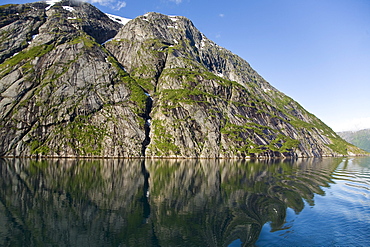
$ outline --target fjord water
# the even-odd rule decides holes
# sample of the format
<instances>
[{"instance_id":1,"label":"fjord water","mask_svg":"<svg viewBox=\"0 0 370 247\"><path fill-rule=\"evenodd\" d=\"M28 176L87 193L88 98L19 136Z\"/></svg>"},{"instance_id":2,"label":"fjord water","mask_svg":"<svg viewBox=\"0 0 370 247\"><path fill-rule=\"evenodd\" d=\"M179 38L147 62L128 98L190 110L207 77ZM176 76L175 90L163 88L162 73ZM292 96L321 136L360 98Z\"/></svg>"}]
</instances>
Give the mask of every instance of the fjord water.
<instances>
[{"instance_id":1,"label":"fjord water","mask_svg":"<svg viewBox=\"0 0 370 247\"><path fill-rule=\"evenodd\" d=\"M192 160L81 160L64 159L54 160L0 159L0 246L370 246L370 157L358 158L340 158L300 159L292 161Z\"/></svg>"}]
</instances>

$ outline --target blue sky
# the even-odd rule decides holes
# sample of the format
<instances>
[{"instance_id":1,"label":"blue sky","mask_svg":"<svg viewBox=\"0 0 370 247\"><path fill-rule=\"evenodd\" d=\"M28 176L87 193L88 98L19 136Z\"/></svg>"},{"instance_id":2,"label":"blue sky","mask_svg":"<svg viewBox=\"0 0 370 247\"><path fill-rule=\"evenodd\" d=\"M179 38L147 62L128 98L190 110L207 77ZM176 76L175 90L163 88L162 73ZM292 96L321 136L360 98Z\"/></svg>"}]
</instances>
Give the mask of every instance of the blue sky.
<instances>
[{"instance_id":1,"label":"blue sky","mask_svg":"<svg viewBox=\"0 0 370 247\"><path fill-rule=\"evenodd\" d=\"M318 117L336 131L370 128L370 0L241 0L227 1L215 0L211 1L203 0L88 0L104 12L128 18L133 18L151 11L159 12L164 14L185 16L192 20L195 26L210 39L248 61L255 70L276 88L300 103L305 108ZM22 0L0 0L0 4L31 2Z\"/></svg>"}]
</instances>

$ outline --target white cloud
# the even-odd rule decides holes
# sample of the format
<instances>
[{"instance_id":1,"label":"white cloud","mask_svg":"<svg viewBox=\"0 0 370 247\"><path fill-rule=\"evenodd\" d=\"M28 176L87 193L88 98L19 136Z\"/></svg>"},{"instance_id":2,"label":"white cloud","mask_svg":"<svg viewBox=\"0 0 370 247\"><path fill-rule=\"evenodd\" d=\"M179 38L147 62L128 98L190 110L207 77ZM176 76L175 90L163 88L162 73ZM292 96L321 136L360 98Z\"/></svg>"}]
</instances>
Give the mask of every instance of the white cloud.
<instances>
[{"instance_id":1,"label":"white cloud","mask_svg":"<svg viewBox=\"0 0 370 247\"><path fill-rule=\"evenodd\" d=\"M117 5L116 3L116 8L114 9L119 10L122 8L126 7L126 2L120 1L118 1Z\"/></svg>"},{"instance_id":2,"label":"white cloud","mask_svg":"<svg viewBox=\"0 0 370 247\"><path fill-rule=\"evenodd\" d=\"M109 7L115 10L120 10L122 8L126 7L126 2L122 1L112 0L87 0L88 2L93 3L97 3L103 6Z\"/></svg>"},{"instance_id":3,"label":"white cloud","mask_svg":"<svg viewBox=\"0 0 370 247\"><path fill-rule=\"evenodd\" d=\"M113 2L115 1L113 0L88 0L88 2L95 3L99 3L101 5L106 6L112 3Z\"/></svg>"},{"instance_id":4,"label":"white cloud","mask_svg":"<svg viewBox=\"0 0 370 247\"><path fill-rule=\"evenodd\" d=\"M177 3L175 4L179 4L183 1L181 0L169 0L171 1Z\"/></svg>"},{"instance_id":5,"label":"white cloud","mask_svg":"<svg viewBox=\"0 0 370 247\"><path fill-rule=\"evenodd\" d=\"M334 131L340 132L341 131L355 131L363 129L367 129L370 128L370 117L362 117L364 118L359 118L344 120L331 125Z\"/></svg>"},{"instance_id":6,"label":"white cloud","mask_svg":"<svg viewBox=\"0 0 370 247\"><path fill-rule=\"evenodd\" d=\"M221 13L220 15L219 13L219 17L223 18L225 15Z\"/></svg>"}]
</instances>

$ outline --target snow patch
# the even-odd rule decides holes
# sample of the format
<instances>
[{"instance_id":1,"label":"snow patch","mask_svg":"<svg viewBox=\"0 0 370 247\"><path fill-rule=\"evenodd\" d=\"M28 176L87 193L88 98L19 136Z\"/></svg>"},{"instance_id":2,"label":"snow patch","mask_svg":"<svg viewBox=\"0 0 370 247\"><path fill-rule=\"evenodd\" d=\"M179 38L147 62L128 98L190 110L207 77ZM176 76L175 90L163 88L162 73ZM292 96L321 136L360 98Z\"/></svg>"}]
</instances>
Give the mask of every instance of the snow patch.
<instances>
[{"instance_id":1,"label":"snow patch","mask_svg":"<svg viewBox=\"0 0 370 247\"><path fill-rule=\"evenodd\" d=\"M60 0L46 0L46 2L45 0L46 4L50 5L54 5L56 3L62 1Z\"/></svg>"},{"instance_id":2,"label":"snow patch","mask_svg":"<svg viewBox=\"0 0 370 247\"><path fill-rule=\"evenodd\" d=\"M123 25L127 24L131 19L126 18L110 14L106 13L107 16L112 20Z\"/></svg>"},{"instance_id":3,"label":"snow patch","mask_svg":"<svg viewBox=\"0 0 370 247\"><path fill-rule=\"evenodd\" d=\"M46 11L50 9L54 4L61 1L62 0L46 0L45 3L49 5L49 6L45 8Z\"/></svg>"},{"instance_id":4,"label":"snow patch","mask_svg":"<svg viewBox=\"0 0 370 247\"><path fill-rule=\"evenodd\" d=\"M262 87L262 88L265 93L269 91L270 91L272 90L264 87Z\"/></svg>"},{"instance_id":5,"label":"snow patch","mask_svg":"<svg viewBox=\"0 0 370 247\"><path fill-rule=\"evenodd\" d=\"M205 45L205 43L203 39L202 38L200 48L203 49L204 49Z\"/></svg>"},{"instance_id":6,"label":"snow patch","mask_svg":"<svg viewBox=\"0 0 370 247\"><path fill-rule=\"evenodd\" d=\"M32 40L36 38L39 34L34 34L36 35L32 35Z\"/></svg>"},{"instance_id":7,"label":"snow patch","mask_svg":"<svg viewBox=\"0 0 370 247\"><path fill-rule=\"evenodd\" d=\"M204 49L204 48L206 45L205 41L208 39L202 34L201 39L200 49Z\"/></svg>"},{"instance_id":8,"label":"snow patch","mask_svg":"<svg viewBox=\"0 0 370 247\"><path fill-rule=\"evenodd\" d=\"M166 27L169 28L174 29L172 28L177 29L179 28L176 24L175 26L170 25Z\"/></svg>"},{"instance_id":9,"label":"snow patch","mask_svg":"<svg viewBox=\"0 0 370 247\"><path fill-rule=\"evenodd\" d=\"M175 44L178 44L178 41L175 39L173 40Z\"/></svg>"},{"instance_id":10,"label":"snow patch","mask_svg":"<svg viewBox=\"0 0 370 247\"><path fill-rule=\"evenodd\" d=\"M224 75L221 73L218 72L214 74L218 76L218 77L222 77L223 79Z\"/></svg>"},{"instance_id":11,"label":"snow patch","mask_svg":"<svg viewBox=\"0 0 370 247\"><path fill-rule=\"evenodd\" d=\"M174 22L178 21L178 16L169 16L170 19Z\"/></svg>"},{"instance_id":12,"label":"snow patch","mask_svg":"<svg viewBox=\"0 0 370 247\"><path fill-rule=\"evenodd\" d=\"M64 10L65 10L72 12L76 10L72 7L68 6L62 6Z\"/></svg>"}]
</instances>

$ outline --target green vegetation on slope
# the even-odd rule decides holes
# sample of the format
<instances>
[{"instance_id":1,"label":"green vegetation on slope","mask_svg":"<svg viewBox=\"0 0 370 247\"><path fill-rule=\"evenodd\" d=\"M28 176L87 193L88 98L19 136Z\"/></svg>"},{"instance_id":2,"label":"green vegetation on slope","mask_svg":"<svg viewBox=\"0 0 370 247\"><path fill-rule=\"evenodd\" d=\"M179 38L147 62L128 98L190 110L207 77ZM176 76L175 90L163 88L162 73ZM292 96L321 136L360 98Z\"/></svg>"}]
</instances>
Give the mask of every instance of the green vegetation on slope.
<instances>
[{"instance_id":1,"label":"green vegetation on slope","mask_svg":"<svg viewBox=\"0 0 370 247\"><path fill-rule=\"evenodd\" d=\"M370 129L364 129L362 130L356 131L352 131L340 132L337 134L347 141L352 144L368 152L370 152Z\"/></svg>"}]
</instances>

